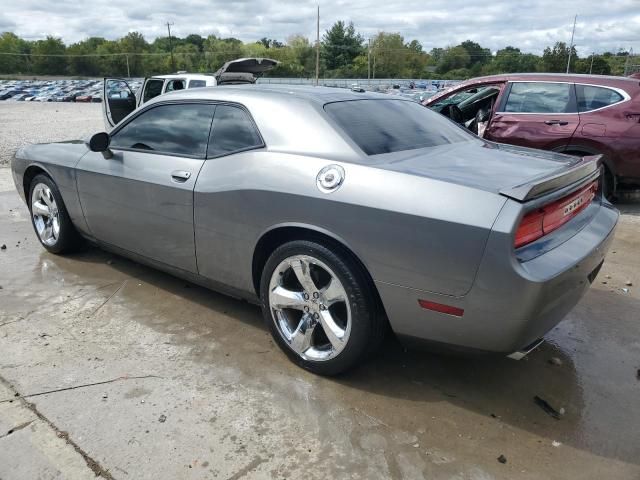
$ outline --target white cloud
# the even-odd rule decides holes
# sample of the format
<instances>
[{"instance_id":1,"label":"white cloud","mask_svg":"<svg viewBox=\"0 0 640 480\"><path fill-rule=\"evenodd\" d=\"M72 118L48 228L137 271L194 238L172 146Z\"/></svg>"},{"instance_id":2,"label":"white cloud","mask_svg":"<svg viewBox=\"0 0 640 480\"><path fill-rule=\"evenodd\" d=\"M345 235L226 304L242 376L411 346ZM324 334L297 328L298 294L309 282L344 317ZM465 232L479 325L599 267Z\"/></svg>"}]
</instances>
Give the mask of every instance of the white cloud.
<instances>
[{"instance_id":1,"label":"white cloud","mask_svg":"<svg viewBox=\"0 0 640 480\"><path fill-rule=\"evenodd\" d=\"M423 4L396 0L321 0L321 32L338 20L353 21L357 30L366 37L375 35L379 31L400 32L407 40L418 39L426 49L457 44L469 38L494 51L510 44L528 52L541 53L544 47L559 41L569 42L574 14L578 14L575 42L580 55L632 47L636 52L640 51L638 0L610 0L606 2L591 0L549 0L527 1L501 0L480 1L468 0L432 0ZM149 40L166 35L165 21L173 22L172 33L181 37L193 32L204 36L211 34L236 37L248 42L265 37L283 40L294 32L315 38L316 4L305 0L282 0L277 2L262 0L194 0L187 2L164 0L136 3L125 0L96 0L89 2L65 0L25 0L4 5L0 26L30 40L50 35L61 37L67 44L91 36L101 36L111 39L120 37L131 31L139 31Z\"/></svg>"}]
</instances>

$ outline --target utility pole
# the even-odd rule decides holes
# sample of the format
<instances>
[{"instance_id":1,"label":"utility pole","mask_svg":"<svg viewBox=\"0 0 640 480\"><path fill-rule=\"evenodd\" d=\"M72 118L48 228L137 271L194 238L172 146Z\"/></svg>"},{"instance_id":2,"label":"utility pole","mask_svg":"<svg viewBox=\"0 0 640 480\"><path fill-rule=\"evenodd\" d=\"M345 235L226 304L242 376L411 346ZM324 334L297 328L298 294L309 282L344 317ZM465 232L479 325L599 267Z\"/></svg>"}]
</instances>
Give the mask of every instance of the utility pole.
<instances>
[{"instance_id":1,"label":"utility pole","mask_svg":"<svg viewBox=\"0 0 640 480\"><path fill-rule=\"evenodd\" d=\"M577 13L574 18L573 30L572 31L571 41L569 47L569 52L566 73L569 74L570 68L570 62L572 54L573 45L575 30L577 18Z\"/></svg>"},{"instance_id":2,"label":"utility pole","mask_svg":"<svg viewBox=\"0 0 640 480\"><path fill-rule=\"evenodd\" d=\"M316 51L316 72L315 85L318 86L319 84L319 67L320 47L320 36L319 34L320 30L319 23L320 19L319 14L319 4L317 7L317 28Z\"/></svg>"},{"instance_id":3,"label":"utility pole","mask_svg":"<svg viewBox=\"0 0 640 480\"><path fill-rule=\"evenodd\" d=\"M594 54L596 53L592 52L590 66L589 74L592 74L593 64L594 58Z\"/></svg>"},{"instance_id":4,"label":"utility pole","mask_svg":"<svg viewBox=\"0 0 640 480\"><path fill-rule=\"evenodd\" d=\"M127 72L127 77L130 78L131 78L129 64L128 55L125 55L126 60Z\"/></svg>"},{"instance_id":5,"label":"utility pole","mask_svg":"<svg viewBox=\"0 0 640 480\"><path fill-rule=\"evenodd\" d=\"M374 51L373 58L373 64L372 77L375 81L376 62L376 58L375 53Z\"/></svg>"},{"instance_id":6,"label":"utility pole","mask_svg":"<svg viewBox=\"0 0 640 480\"><path fill-rule=\"evenodd\" d=\"M633 48L631 48L628 53L627 56L625 63L624 74L624 76L627 76L629 74L630 68L630 61L633 55Z\"/></svg>"},{"instance_id":7,"label":"utility pole","mask_svg":"<svg viewBox=\"0 0 640 480\"><path fill-rule=\"evenodd\" d=\"M368 85L372 84L371 83L370 81L371 79L371 41L369 37L368 42L368 48L367 52L368 56Z\"/></svg>"},{"instance_id":8,"label":"utility pole","mask_svg":"<svg viewBox=\"0 0 640 480\"><path fill-rule=\"evenodd\" d=\"M168 31L169 44L170 50L171 66L172 72L175 71L175 64L173 54L173 49L172 44L170 26L174 24L172 23L167 22L166 24Z\"/></svg>"}]
</instances>

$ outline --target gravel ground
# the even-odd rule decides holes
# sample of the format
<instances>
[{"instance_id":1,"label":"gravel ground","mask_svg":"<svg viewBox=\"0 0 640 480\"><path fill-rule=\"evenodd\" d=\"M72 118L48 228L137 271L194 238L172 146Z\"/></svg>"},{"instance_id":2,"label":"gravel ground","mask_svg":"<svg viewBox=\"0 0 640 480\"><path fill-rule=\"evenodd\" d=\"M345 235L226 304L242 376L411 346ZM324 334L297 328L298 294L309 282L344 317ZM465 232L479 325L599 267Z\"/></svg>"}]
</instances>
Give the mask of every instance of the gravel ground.
<instances>
[{"instance_id":1,"label":"gravel ground","mask_svg":"<svg viewBox=\"0 0 640 480\"><path fill-rule=\"evenodd\" d=\"M10 161L11 157L18 148L26 144L59 141L82 138L98 131L104 130L101 104L61 103L5 102L0 102L0 166L6 166Z\"/></svg>"}]
</instances>

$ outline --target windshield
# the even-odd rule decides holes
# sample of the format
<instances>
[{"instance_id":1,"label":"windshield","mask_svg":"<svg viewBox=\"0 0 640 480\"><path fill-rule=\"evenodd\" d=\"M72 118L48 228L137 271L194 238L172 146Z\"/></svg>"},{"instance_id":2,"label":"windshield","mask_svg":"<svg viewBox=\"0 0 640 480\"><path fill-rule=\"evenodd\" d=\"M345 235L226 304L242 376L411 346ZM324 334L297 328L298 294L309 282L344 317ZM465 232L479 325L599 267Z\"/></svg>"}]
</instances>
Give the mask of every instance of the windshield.
<instances>
[{"instance_id":1,"label":"windshield","mask_svg":"<svg viewBox=\"0 0 640 480\"><path fill-rule=\"evenodd\" d=\"M325 111L352 140L368 155L374 155L436 146L471 140L473 137L444 117L415 102L389 99L366 99L329 103L324 106Z\"/></svg>"}]
</instances>

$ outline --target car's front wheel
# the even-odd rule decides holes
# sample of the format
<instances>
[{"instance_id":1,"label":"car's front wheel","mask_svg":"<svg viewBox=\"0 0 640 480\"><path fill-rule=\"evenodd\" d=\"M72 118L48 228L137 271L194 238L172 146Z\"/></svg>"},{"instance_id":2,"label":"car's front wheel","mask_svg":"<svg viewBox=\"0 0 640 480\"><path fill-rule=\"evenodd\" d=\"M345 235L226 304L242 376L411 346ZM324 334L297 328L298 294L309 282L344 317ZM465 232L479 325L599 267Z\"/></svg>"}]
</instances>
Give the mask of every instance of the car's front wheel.
<instances>
[{"instance_id":1,"label":"car's front wheel","mask_svg":"<svg viewBox=\"0 0 640 480\"><path fill-rule=\"evenodd\" d=\"M70 219L59 191L52 179L46 175L40 174L35 176L31 182L29 193L29 208L31 215L32 224L40 242L50 252L59 254L69 252L78 248L81 243L81 239Z\"/></svg>"},{"instance_id":2,"label":"car's front wheel","mask_svg":"<svg viewBox=\"0 0 640 480\"><path fill-rule=\"evenodd\" d=\"M384 321L379 313L374 293L370 284L360 265L345 251L337 247L330 249L314 241L301 240L287 243L276 249L269 258L263 271L261 282L261 297L264 315L275 341L293 361L304 368L319 374L332 375L340 373L356 365L370 351L378 346L384 334Z\"/></svg>"}]
</instances>

